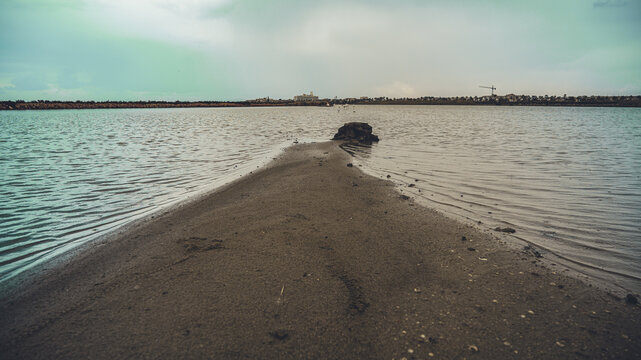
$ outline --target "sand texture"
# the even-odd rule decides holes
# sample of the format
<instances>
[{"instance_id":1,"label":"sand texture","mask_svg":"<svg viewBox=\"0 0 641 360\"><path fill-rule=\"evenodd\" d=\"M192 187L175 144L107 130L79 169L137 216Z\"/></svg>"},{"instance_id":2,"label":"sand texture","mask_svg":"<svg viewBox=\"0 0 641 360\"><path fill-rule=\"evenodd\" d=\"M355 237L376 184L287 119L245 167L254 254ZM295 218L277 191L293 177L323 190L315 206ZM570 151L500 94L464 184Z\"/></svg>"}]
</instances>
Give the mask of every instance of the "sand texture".
<instances>
[{"instance_id":1,"label":"sand texture","mask_svg":"<svg viewBox=\"0 0 641 360\"><path fill-rule=\"evenodd\" d=\"M366 175L355 166L346 166L352 159L333 142L293 146L269 166L204 197L142 223L86 249L66 263L2 295L0 321L0 359L89 359L141 358L286 359L426 359L498 359L521 358L546 359L641 359L641 308L541 266L533 255L509 249L495 238L400 197L391 182Z\"/></svg>"}]
</instances>

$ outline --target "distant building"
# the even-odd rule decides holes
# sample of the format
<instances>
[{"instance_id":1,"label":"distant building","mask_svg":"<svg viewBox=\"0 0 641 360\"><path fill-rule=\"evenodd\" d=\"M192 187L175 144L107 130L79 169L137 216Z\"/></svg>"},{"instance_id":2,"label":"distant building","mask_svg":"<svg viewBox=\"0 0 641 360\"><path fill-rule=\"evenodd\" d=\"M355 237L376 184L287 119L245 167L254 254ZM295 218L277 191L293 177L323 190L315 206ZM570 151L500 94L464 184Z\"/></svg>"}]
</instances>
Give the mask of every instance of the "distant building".
<instances>
[{"instance_id":1,"label":"distant building","mask_svg":"<svg viewBox=\"0 0 641 360\"><path fill-rule=\"evenodd\" d=\"M312 91L310 94L307 94L303 93L302 95L294 96L294 101L301 102L317 101L319 100L318 96L315 96Z\"/></svg>"},{"instance_id":2,"label":"distant building","mask_svg":"<svg viewBox=\"0 0 641 360\"><path fill-rule=\"evenodd\" d=\"M517 95L513 94L508 94L504 96L508 101L512 103L517 101L518 99Z\"/></svg>"},{"instance_id":3,"label":"distant building","mask_svg":"<svg viewBox=\"0 0 641 360\"><path fill-rule=\"evenodd\" d=\"M254 100L252 100L252 102L257 103L267 103L271 100L270 99L269 97L266 97L262 98L258 98Z\"/></svg>"}]
</instances>

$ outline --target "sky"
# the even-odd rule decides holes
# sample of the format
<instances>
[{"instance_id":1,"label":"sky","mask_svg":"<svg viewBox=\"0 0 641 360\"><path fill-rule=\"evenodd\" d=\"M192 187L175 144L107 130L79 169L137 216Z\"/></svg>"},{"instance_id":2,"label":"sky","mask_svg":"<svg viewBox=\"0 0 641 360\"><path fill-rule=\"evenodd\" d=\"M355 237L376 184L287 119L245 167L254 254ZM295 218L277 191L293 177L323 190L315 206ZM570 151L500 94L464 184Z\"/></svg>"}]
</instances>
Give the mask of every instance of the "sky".
<instances>
[{"instance_id":1,"label":"sky","mask_svg":"<svg viewBox=\"0 0 641 360\"><path fill-rule=\"evenodd\" d=\"M0 100L240 100L266 97L287 99L311 91L323 98L361 97L480 96L490 93L478 85L495 85L498 94L575 95L641 95L641 0L457 0L398 0L392 1L368 0L0 0Z\"/></svg>"}]
</instances>

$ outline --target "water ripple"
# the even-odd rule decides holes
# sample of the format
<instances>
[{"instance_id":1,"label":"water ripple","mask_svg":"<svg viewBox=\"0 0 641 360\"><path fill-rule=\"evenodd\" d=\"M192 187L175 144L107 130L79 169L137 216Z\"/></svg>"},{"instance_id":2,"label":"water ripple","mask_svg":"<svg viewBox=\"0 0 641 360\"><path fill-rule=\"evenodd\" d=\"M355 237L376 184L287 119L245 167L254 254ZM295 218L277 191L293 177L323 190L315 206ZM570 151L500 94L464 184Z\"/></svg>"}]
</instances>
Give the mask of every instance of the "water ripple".
<instances>
[{"instance_id":1,"label":"water ripple","mask_svg":"<svg viewBox=\"0 0 641 360\"><path fill-rule=\"evenodd\" d=\"M434 106L358 106L342 112L339 108L156 109L0 112L0 281L162 207L209 190L249 172L272 158L273 152L296 140L320 140L330 138L338 127L347 121L367 121L383 141L373 146L346 146L366 171L385 178L388 173L401 190L451 216L486 227L509 226L518 229L515 238L537 246L543 253L554 254L574 268L594 269L589 274L641 292L641 109L462 107Z\"/></svg>"},{"instance_id":2,"label":"water ripple","mask_svg":"<svg viewBox=\"0 0 641 360\"><path fill-rule=\"evenodd\" d=\"M489 228L508 224L516 229L519 238L567 261L576 269L595 269L590 274L629 289L641 291L641 188L641 143L639 139L641 116L641 109L611 109L464 107L417 107L358 108L359 118L367 120L384 140L372 147L355 147L351 149L366 170L385 179L387 174L404 192L413 194L418 201L436 207L448 215Z\"/></svg>"}]
</instances>

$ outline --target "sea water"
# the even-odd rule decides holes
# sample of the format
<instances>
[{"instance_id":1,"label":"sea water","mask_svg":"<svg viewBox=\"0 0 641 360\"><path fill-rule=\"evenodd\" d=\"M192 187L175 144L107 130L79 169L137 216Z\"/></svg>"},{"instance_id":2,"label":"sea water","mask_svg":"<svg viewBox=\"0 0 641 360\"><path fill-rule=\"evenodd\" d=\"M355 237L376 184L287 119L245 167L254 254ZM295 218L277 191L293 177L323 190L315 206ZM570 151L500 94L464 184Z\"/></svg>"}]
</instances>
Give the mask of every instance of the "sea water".
<instances>
[{"instance_id":1,"label":"sea water","mask_svg":"<svg viewBox=\"0 0 641 360\"><path fill-rule=\"evenodd\" d=\"M634 291L641 289L641 109L443 106L338 106L324 107L77 110L0 112L0 282L33 268L132 221L220 186L267 163L279 150L297 141L322 141L330 138L339 126L348 121L367 121L382 140L372 146L348 148L366 172L394 181L403 192L449 216L473 223L480 228L513 227L517 233L506 238L530 243L545 256L556 256L562 264Z\"/></svg>"}]
</instances>

